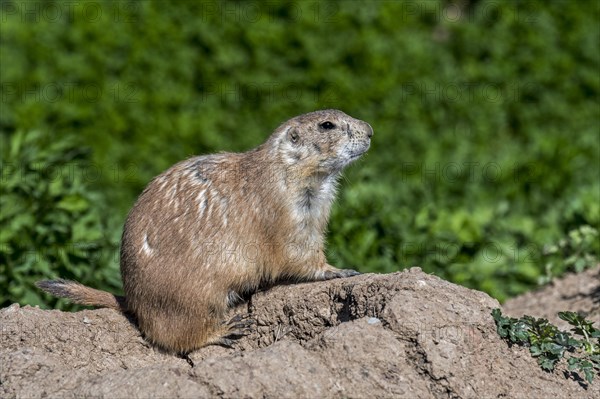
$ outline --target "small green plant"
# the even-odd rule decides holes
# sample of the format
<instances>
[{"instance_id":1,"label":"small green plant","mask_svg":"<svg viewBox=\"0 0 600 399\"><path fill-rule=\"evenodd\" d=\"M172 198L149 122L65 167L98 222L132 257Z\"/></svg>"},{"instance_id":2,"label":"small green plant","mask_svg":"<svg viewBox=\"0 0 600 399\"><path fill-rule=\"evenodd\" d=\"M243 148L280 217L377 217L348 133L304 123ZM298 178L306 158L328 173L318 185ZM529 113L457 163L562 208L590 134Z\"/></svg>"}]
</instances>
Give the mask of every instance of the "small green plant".
<instances>
[{"instance_id":1,"label":"small green plant","mask_svg":"<svg viewBox=\"0 0 600 399\"><path fill-rule=\"evenodd\" d=\"M568 322L572 326L571 330L573 334L561 330L543 318L537 319L527 315L518 319L503 316L501 310L496 308L491 313L495 321L498 334L509 342L529 347L531 355L536 358L541 368L547 371L553 371L557 363L563 358L567 359L568 367L570 371L583 373L587 381L591 384L594 376L600 372L600 331L593 326L593 322L586 320L584 316L578 313L567 311L558 313L559 318Z\"/></svg>"},{"instance_id":2,"label":"small green plant","mask_svg":"<svg viewBox=\"0 0 600 399\"><path fill-rule=\"evenodd\" d=\"M540 276L538 280L539 284L546 284L551 281L554 276L559 275L567 271L579 273L586 269L594 266L598 264L598 259L595 255L595 248L598 238L598 230L591 226L587 225L583 225L575 229L569 231L566 237L554 244L545 246L542 252L542 254L546 261L545 266L545 275Z\"/></svg>"},{"instance_id":3,"label":"small green plant","mask_svg":"<svg viewBox=\"0 0 600 399\"><path fill-rule=\"evenodd\" d=\"M91 181L91 173L97 165L91 164L89 150L80 146L73 136L62 137L41 131L16 132L11 141L0 135L0 307L7 306L14 302L23 304L40 305L46 304L63 309L76 309L63 299L52 298L33 286L37 280L60 277L76 280L103 289L117 291L120 287L117 258L117 245L110 233L117 229L110 225L109 212L102 206L106 201L102 194Z\"/></svg>"}]
</instances>

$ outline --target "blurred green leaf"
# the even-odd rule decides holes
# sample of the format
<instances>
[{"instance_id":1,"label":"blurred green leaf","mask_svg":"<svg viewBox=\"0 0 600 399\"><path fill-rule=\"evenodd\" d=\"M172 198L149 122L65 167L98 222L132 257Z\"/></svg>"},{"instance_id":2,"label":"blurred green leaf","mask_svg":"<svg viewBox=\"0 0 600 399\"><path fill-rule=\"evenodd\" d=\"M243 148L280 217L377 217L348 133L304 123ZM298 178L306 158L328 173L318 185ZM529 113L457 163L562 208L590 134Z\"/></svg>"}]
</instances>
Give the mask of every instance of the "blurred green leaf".
<instances>
[{"instance_id":1,"label":"blurred green leaf","mask_svg":"<svg viewBox=\"0 0 600 399\"><path fill-rule=\"evenodd\" d=\"M345 172L329 225L327 256L332 264L368 272L391 272L415 265L446 279L487 292L502 301L569 271L580 271L599 262L600 242L592 232L600 228L600 141L598 137L600 82L600 37L597 33L600 3L528 1L524 2L464 1L451 5L462 9L461 18L446 20L447 1L394 2L388 1L253 3L250 10L243 2L215 3L215 12L208 12L204 2L178 2L97 2L103 17L86 20L85 3L56 2L56 9L73 10L52 20L34 11L7 13L1 25L0 59L0 75L3 96L0 117L1 177L0 243L9 249L2 250L0 290L22 284L33 290L32 281L48 272L25 278L12 272L26 250L46 251L52 276L82 276L113 290L120 285L116 251L126 213L149 180L176 162L193 154L248 150L263 142L286 118L321 108L338 108L371 124L375 132L369 152ZM74 242L100 242L88 265L69 251L64 263L56 253ZM3 302L23 300L23 289ZM51 304L64 304L44 297Z\"/></svg>"}]
</instances>

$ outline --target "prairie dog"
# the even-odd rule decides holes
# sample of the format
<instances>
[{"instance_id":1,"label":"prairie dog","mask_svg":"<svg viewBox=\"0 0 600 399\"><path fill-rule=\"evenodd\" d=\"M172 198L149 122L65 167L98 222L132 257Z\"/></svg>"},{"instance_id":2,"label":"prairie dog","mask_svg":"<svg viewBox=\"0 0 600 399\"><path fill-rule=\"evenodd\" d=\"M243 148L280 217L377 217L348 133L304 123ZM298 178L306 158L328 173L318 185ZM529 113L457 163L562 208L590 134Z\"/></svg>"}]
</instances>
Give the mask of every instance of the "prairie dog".
<instances>
[{"instance_id":1,"label":"prairie dog","mask_svg":"<svg viewBox=\"0 0 600 399\"><path fill-rule=\"evenodd\" d=\"M176 164L152 180L142 193L128 215L122 236L120 264L125 297L120 297L67 280L39 281L38 286L45 291L81 304L115 308L133 314L145 339L162 348L182 355L206 345L230 342L227 337L244 325L237 320L226 324L223 320L228 310L245 294L253 292L262 285L285 279L297 281L313 281L358 275L357 271L338 269L328 264L324 252L324 237L340 171L368 150L373 131L370 125L336 110L322 110L295 117L280 125L263 145L244 153L224 153L192 157Z\"/></svg>"}]
</instances>

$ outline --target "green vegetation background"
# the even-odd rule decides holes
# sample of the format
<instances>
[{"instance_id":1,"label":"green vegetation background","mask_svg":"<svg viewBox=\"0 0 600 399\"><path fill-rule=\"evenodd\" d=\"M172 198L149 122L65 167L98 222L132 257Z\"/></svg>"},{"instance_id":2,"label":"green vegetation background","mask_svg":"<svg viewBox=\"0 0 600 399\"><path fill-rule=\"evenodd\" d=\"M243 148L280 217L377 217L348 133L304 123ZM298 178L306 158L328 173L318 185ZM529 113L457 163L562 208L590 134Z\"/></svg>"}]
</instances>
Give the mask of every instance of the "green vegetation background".
<instances>
[{"instance_id":1,"label":"green vegetation background","mask_svg":"<svg viewBox=\"0 0 600 399\"><path fill-rule=\"evenodd\" d=\"M450 3L444 1L244 2L1 2L1 154L0 306L16 302L69 308L65 303L42 295L32 286L35 280L60 276L119 292L118 245L126 213L149 180L172 164L193 154L247 150L261 143L278 124L295 115L321 108L338 108L373 125L375 133L369 154L346 172L330 223L328 256L331 263L361 271L387 273L416 265L445 279L485 291L501 300L529 289L568 269L580 270L595 263L600 249L597 232L600 222L600 30L600 2L551 1L478 1Z\"/></svg>"}]
</instances>

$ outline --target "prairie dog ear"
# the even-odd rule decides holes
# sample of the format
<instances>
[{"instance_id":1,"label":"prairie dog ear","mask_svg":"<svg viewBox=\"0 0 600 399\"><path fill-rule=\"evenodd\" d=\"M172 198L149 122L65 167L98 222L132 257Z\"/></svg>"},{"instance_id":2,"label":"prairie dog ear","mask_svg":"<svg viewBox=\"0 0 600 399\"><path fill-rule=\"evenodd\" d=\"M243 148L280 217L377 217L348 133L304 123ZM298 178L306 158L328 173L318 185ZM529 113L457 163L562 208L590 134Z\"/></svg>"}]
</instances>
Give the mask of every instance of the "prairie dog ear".
<instances>
[{"instance_id":1,"label":"prairie dog ear","mask_svg":"<svg viewBox=\"0 0 600 399\"><path fill-rule=\"evenodd\" d=\"M298 143L300 139L300 135L298 129L295 127L291 127L287 132L287 138L292 144L296 144Z\"/></svg>"}]
</instances>

